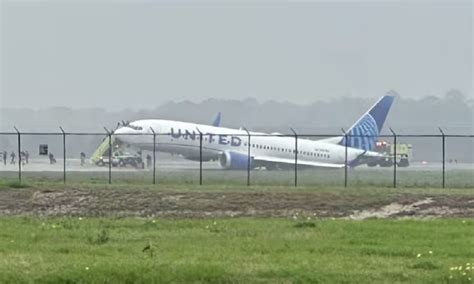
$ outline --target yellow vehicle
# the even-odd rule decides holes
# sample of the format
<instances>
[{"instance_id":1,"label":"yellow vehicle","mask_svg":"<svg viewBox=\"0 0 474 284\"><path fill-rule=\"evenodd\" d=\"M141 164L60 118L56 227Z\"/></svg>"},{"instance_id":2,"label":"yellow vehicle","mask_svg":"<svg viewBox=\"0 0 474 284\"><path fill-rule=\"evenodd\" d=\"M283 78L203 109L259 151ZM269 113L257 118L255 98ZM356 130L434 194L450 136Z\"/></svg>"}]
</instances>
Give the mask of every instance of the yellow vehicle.
<instances>
[{"instance_id":1,"label":"yellow vehicle","mask_svg":"<svg viewBox=\"0 0 474 284\"><path fill-rule=\"evenodd\" d=\"M379 140L381 141L377 141L374 151L375 151L384 155L384 157L377 160L370 161L370 162L366 164L370 167L374 167L378 165L382 167L391 167L394 163L393 159L396 158L398 167L408 167L410 163L412 156L412 145L404 143L398 143L395 145L389 142L384 140ZM396 151L396 157L394 156Z\"/></svg>"},{"instance_id":2,"label":"yellow vehicle","mask_svg":"<svg viewBox=\"0 0 474 284\"><path fill-rule=\"evenodd\" d=\"M108 138L105 138L101 143L94 153L92 155L90 158L91 162L92 162L95 164L97 164L104 156L108 156L109 146L109 142ZM114 145L115 141L115 136L111 136L111 144Z\"/></svg>"},{"instance_id":3,"label":"yellow vehicle","mask_svg":"<svg viewBox=\"0 0 474 284\"><path fill-rule=\"evenodd\" d=\"M105 138L93 154L90 159L91 162L98 166L103 166L107 165L112 161L112 166L117 167L122 167L131 166L138 169L144 169L144 164L140 153L135 154L133 155L127 152L124 152L120 150L121 145L120 141L115 139L115 136L111 136L112 152L112 159L109 159L109 142L108 138Z\"/></svg>"}]
</instances>

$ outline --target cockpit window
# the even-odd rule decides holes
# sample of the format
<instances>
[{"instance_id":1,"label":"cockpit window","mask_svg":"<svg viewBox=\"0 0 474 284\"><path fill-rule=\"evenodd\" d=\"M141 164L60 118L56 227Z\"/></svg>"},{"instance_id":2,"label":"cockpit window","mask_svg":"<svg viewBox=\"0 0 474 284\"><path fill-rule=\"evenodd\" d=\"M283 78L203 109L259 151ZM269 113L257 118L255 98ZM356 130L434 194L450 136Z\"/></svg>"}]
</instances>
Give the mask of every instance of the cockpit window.
<instances>
[{"instance_id":1,"label":"cockpit window","mask_svg":"<svg viewBox=\"0 0 474 284\"><path fill-rule=\"evenodd\" d=\"M135 130L143 130L143 128L139 126L134 126L136 125L129 124L127 127L131 128Z\"/></svg>"}]
</instances>

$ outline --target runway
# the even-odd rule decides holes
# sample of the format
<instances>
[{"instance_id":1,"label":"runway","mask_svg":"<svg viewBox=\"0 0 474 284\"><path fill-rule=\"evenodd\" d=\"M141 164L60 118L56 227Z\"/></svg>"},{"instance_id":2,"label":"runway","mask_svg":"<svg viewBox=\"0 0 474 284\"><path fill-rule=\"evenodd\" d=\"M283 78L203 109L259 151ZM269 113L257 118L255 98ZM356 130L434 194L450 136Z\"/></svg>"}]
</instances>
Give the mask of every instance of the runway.
<instances>
[{"instance_id":1,"label":"runway","mask_svg":"<svg viewBox=\"0 0 474 284\"><path fill-rule=\"evenodd\" d=\"M162 170L194 170L199 169L199 161L190 161L178 158L166 158L156 159L156 168ZM63 160L58 158L56 164L50 164L48 158L43 159L31 159L28 164L22 165L21 169L25 172L63 172ZM88 161L84 166L80 166L80 159L66 159L66 170L77 172L108 172L108 165L102 166L98 166ZM412 162L408 168L397 167L397 171L432 171L434 172L442 170L442 162ZM460 170L467 171L472 170L474 175L474 164L470 163L459 163L449 162L445 164L446 171ZM377 167L371 168L364 165L350 169L356 171L370 171L372 170L393 171L393 167ZM151 169L138 169L128 166L126 167L112 167L112 171L123 172L145 172ZM8 163L6 165L0 164L0 172L17 172L19 169L18 164L12 165ZM203 162L203 169L208 170L220 170L221 168L217 161ZM316 167L314 170L318 170ZM337 169L333 171L339 171Z\"/></svg>"}]
</instances>

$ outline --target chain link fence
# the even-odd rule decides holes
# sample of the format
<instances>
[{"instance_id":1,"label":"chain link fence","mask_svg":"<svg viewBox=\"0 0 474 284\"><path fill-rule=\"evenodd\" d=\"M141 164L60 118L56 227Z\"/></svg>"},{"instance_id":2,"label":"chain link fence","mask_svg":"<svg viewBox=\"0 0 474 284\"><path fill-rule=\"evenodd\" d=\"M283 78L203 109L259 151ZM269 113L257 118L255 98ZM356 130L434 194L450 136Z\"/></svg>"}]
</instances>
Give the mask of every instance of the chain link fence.
<instances>
[{"instance_id":1,"label":"chain link fence","mask_svg":"<svg viewBox=\"0 0 474 284\"><path fill-rule=\"evenodd\" d=\"M416 135L398 134L391 130L391 135L381 135L376 150L380 153L380 157L364 160L364 154L356 159L349 157L347 143L354 135L342 134L300 134L292 129L290 134L254 134L247 131L247 135L227 135L235 140L224 142L237 144L237 157L231 157L225 151L216 156L216 149L211 149L210 144L221 137L202 133L190 134L183 145L168 141L171 134L158 133L134 134L115 134L107 129L102 133L78 133L68 132L61 128L58 132L43 133L23 132L15 128L15 132L0 132L0 156L2 160L0 171L2 180L25 182L89 183L102 184L180 184L257 186L336 186L347 187L368 186L391 187L424 187L461 188L474 187L474 135L461 135L445 134L441 128L439 134L429 135ZM324 140L332 137L341 137L339 153L329 153L322 149L308 148L312 141ZM292 138L290 147L271 142L278 137ZM332 168L325 168L336 158L329 155L340 155L341 163L333 163ZM271 161L266 164L255 156L263 154ZM236 165L230 163L231 158L238 160ZM312 164L322 163L320 168Z\"/></svg>"}]
</instances>

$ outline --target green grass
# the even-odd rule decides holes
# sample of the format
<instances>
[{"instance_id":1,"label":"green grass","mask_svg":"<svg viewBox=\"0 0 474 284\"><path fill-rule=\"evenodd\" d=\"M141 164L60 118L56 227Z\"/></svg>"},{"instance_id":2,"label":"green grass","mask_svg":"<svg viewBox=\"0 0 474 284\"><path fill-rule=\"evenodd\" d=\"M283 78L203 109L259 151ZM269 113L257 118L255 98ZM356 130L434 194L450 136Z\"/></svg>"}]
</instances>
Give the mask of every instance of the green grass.
<instances>
[{"instance_id":1,"label":"green grass","mask_svg":"<svg viewBox=\"0 0 474 284\"><path fill-rule=\"evenodd\" d=\"M117 182L111 185L98 183L71 182L65 185L61 182L32 180L32 181L20 183L0 178L0 190L4 189L33 190L40 190L44 189L49 190L84 189L95 190L135 190L140 191L144 190L157 191L188 192L279 192L287 193L290 192L300 192L327 193L333 196L345 196L362 197L366 199L402 195L413 195L422 198L427 196L446 195L451 196L464 195L471 196L474 194L473 188L449 188L425 187L410 188L402 187L394 188L388 187L355 185L346 188L342 186L308 185L301 185L297 187L284 185L254 185L248 186L244 185L222 184L203 184L205 185L176 183L149 185L151 184L135 184L124 182Z\"/></svg>"},{"instance_id":2,"label":"green grass","mask_svg":"<svg viewBox=\"0 0 474 284\"><path fill-rule=\"evenodd\" d=\"M378 187L393 187L393 169L361 169L357 168L348 170L348 187L359 187L363 186ZM413 170L409 169L398 169L397 176L397 187L415 188L428 187L442 187L442 171ZM315 170L298 170L298 185L303 186L344 186L344 170L337 170L319 169ZM294 171L277 171L255 170L250 173L250 181L252 185L267 186L294 186ZM247 182L247 171L203 170L203 184L208 185L220 185L245 186ZM163 185L199 185L199 167L194 170L157 170L156 175L156 183ZM152 171L122 171L112 168L112 183L117 184L134 184L147 185L152 184L153 176ZM446 172L446 188L474 188L474 175L472 170L451 170ZM102 172L67 172L67 183L108 184L108 172ZM24 182L49 182L63 184L63 172L25 172L21 175ZM2 178L14 182L18 180L18 172L1 172Z\"/></svg>"},{"instance_id":3,"label":"green grass","mask_svg":"<svg viewBox=\"0 0 474 284\"><path fill-rule=\"evenodd\" d=\"M466 270L466 262L474 266L474 219L405 220L369 220L363 221L291 219L199 219L195 220L153 219L52 218L46 219L26 217L1 217L0 222L0 283L17 282L59 283L185 283L189 282L204 283L364 283L472 283L467 277L474 278L473 270ZM449 270L454 267L462 266L461 270Z\"/></svg>"}]
</instances>

